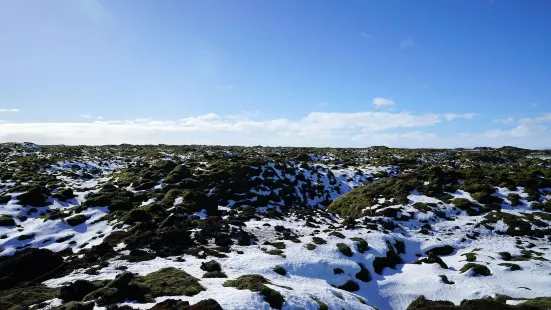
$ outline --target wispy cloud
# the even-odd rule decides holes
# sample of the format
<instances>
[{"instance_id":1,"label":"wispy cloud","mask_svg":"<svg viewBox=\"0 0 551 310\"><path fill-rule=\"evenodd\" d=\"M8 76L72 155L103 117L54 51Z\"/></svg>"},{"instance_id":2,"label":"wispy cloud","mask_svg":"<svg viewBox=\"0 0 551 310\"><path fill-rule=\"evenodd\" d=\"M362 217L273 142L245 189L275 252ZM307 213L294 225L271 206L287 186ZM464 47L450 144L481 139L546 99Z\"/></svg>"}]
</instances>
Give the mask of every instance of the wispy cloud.
<instances>
[{"instance_id":1,"label":"wispy cloud","mask_svg":"<svg viewBox=\"0 0 551 310\"><path fill-rule=\"evenodd\" d=\"M175 120L158 120L147 118L128 120L92 120L88 122L60 123L0 123L0 141L31 141L44 144L106 144L133 143L146 144L150 143L195 144L270 145L313 146L337 146L348 147L382 144L413 147L441 145L449 140L441 140L436 134L419 130L423 128L429 128L439 123L451 121L461 118L471 118L473 114L430 114L418 115L406 112L395 113L385 112L361 112L345 113L313 112L298 120L283 118L259 119L259 115L225 116L212 113ZM410 129L410 132L397 133L388 131L396 129Z\"/></svg>"},{"instance_id":2,"label":"wispy cloud","mask_svg":"<svg viewBox=\"0 0 551 310\"><path fill-rule=\"evenodd\" d=\"M21 111L19 109L11 108L0 108L0 112L14 113L19 112Z\"/></svg>"},{"instance_id":3,"label":"wispy cloud","mask_svg":"<svg viewBox=\"0 0 551 310\"><path fill-rule=\"evenodd\" d=\"M400 43L400 47L403 49L409 49L413 48L417 46L417 43L411 38L406 38L408 39L403 39Z\"/></svg>"},{"instance_id":4,"label":"wispy cloud","mask_svg":"<svg viewBox=\"0 0 551 310\"><path fill-rule=\"evenodd\" d=\"M371 39L372 37L373 36L369 34L364 32L361 32L360 35L363 39Z\"/></svg>"},{"instance_id":5,"label":"wispy cloud","mask_svg":"<svg viewBox=\"0 0 551 310\"><path fill-rule=\"evenodd\" d=\"M443 117L446 121L450 121L458 119L471 119L475 117L477 115L474 113L465 113L461 114L453 113L446 113L448 114L444 114Z\"/></svg>"},{"instance_id":6,"label":"wispy cloud","mask_svg":"<svg viewBox=\"0 0 551 310\"><path fill-rule=\"evenodd\" d=\"M90 118L93 116L86 114L82 114L78 116L81 116L79 117L86 118Z\"/></svg>"},{"instance_id":7,"label":"wispy cloud","mask_svg":"<svg viewBox=\"0 0 551 310\"><path fill-rule=\"evenodd\" d=\"M551 113L547 113L540 116L532 118L523 118L519 120L519 124L535 124L539 123L550 122L551 120Z\"/></svg>"},{"instance_id":8,"label":"wispy cloud","mask_svg":"<svg viewBox=\"0 0 551 310\"><path fill-rule=\"evenodd\" d=\"M395 103L391 98L375 97L372 102L372 103L376 108L389 107L395 106Z\"/></svg>"},{"instance_id":9,"label":"wispy cloud","mask_svg":"<svg viewBox=\"0 0 551 310\"><path fill-rule=\"evenodd\" d=\"M96 117L97 120L103 120L105 119L101 116Z\"/></svg>"},{"instance_id":10,"label":"wispy cloud","mask_svg":"<svg viewBox=\"0 0 551 310\"><path fill-rule=\"evenodd\" d=\"M320 102L318 105L318 107L323 108L328 106L328 103L324 102Z\"/></svg>"},{"instance_id":11,"label":"wispy cloud","mask_svg":"<svg viewBox=\"0 0 551 310\"><path fill-rule=\"evenodd\" d=\"M547 138L551 132L547 127L536 125L518 125L508 130L494 129L478 133L464 133L458 135L458 139L462 141L465 144L480 146L498 146L509 145L530 148L536 148L549 147L548 138Z\"/></svg>"},{"instance_id":12,"label":"wispy cloud","mask_svg":"<svg viewBox=\"0 0 551 310\"><path fill-rule=\"evenodd\" d=\"M515 120L515 118L513 117L509 117L500 119L495 119L494 118L493 123L510 124L514 122Z\"/></svg>"}]
</instances>

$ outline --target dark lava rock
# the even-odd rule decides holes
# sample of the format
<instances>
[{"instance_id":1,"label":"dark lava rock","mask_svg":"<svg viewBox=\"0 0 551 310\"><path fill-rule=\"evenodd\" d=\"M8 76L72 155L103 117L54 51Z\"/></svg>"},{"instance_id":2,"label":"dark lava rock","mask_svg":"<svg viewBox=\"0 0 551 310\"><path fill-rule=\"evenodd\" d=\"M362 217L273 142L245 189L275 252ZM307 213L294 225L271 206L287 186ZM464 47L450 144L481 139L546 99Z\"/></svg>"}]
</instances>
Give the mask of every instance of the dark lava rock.
<instances>
[{"instance_id":1,"label":"dark lava rock","mask_svg":"<svg viewBox=\"0 0 551 310\"><path fill-rule=\"evenodd\" d=\"M158 303L149 310L178 310L183 309L183 307L189 306L189 302L188 301L184 301L171 299L168 299Z\"/></svg>"},{"instance_id":2,"label":"dark lava rock","mask_svg":"<svg viewBox=\"0 0 551 310\"><path fill-rule=\"evenodd\" d=\"M212 260L210 261L201 263L201 267L200 268L205 271L210 272L217 271L221 271L221 267L219 263L216 261Z\"/></svg>"},{"instance_id":3,"label":"dark lava rock","mask_svg":"<svg viewBox=\"0 0 551 310\"><path fill-rule=\"evenodd\" d=\"M57 273L61 271L64 262L62 256L59 254L46 249L36 249L27 249L17 252L13 257L2 257L0 263L0 289L4 289L12 287L19 282L36 280L41 282L54 277Z\"/></svg>"},{"instance_id":4,"label":"dark lava rock","mask_svg":"<svg viewBox=\"0 0 551 310\"><path fill-rule=\"evenodd\" d=\"M64 302L73 301L81 301L85 296L94 291L100 288L100 286L88 281L84 280L78 280L66 286L63 286L60 290L60 297Z\"/></svg>"},{"instance_id":5,"label":"dark lava rock","mask_svg":"<svg viewBox=\"0 0 551 310\"><path fill-rule=\"evenodd\" d=\"M153 310L222 310L222 308L218 302L212 299L208 299L200 301L193 305L189 305L190 302L171 299L168 299L164 301L157 304L150 309Z\"/></svg>"}]
</instances>

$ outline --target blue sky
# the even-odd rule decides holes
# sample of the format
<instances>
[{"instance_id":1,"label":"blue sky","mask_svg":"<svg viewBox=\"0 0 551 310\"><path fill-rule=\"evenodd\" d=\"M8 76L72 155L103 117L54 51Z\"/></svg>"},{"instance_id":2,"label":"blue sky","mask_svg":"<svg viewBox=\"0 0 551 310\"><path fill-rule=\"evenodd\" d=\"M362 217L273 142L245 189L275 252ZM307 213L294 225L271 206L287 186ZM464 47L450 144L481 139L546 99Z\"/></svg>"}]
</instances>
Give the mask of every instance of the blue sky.
<instances>
[{"instance_id":1,"label":"blue sky","mask_svg":"<svg viewBox=\"0 0 551 310\"><path fill-rule=\"evenodd\" d=\"M178 0L144 1L59 0L53 1L0 1L0 141L30 141L39 143L66 144L141 143L343 146L361 147L378 144L412 147L454 147L515 145L535 148L550 147L551 99L551 21L548 17L551 2L545 0L387 1L302 1L281 0L273 1L182 1Z\"/></svg>"}]
</instances>

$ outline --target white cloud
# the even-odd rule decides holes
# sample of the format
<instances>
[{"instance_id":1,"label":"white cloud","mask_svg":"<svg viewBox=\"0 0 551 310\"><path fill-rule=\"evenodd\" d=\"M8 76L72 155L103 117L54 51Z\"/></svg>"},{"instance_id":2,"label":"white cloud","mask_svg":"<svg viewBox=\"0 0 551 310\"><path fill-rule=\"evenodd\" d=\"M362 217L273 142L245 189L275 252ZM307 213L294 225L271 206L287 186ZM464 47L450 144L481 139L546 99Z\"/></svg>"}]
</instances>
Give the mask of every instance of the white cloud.
<instances>
[{"instance_id":1,"label":"white cloud","mask_svg":"<svg viewBox=\"0 0 551 310\"><path fill-rule=\"evenodd\" d=\"M101 116L96 117L97 120L103 120L105 119Z\"/></svg>"},{"instance_id":2,"label":"white cloud","mask_svg":"<svg viewBox=\"0 0 551 310\"><path fill-rule=\"evenodd\" d=\"M372 102L372 104L378 108L385 107L395 106L395 102L390 98L375 97Z\"/></svg>"},{"instance_id":3,"label":"white cloud","mask_svg":"<svg viewBox=\"0 0 551 310\"><path fill-rule=\"evenodd\" d=\"M547 113L538 117L530 118L523 118L519 120L519 123L522 124L535 124L539 123L550 122L551 120L551 113Z\"/></svg>"},{"instance_id":4,"label":"white cloud","mask_svg":"<svg viewBox=\"0 0 551 310\"><path fill-rule=\"evenodd\" d=\"M403 49L408 49L413 48L417 46L417 44L413 39L409 38L407 39L405 39L400 42L400 47Z\"/></svg>"},{"instance_id":5,"label":"white cloud","mask_svg":"<svg viewBox=\"0 0 551 310\"><path fill-rule=\"evenodd\" d=\"M327 107L328 105L328 103L324 102L320 102L318 105L318 107L323 108L323 107Z\"/></svg>"},{"instance_id":6,"label":"white cloud","mask_svg":"<svg viewBox=\"0 0 551 310\"><path fill-rule=\"evenodd\" d=\"M80 117L85 118L90 118L93 116L86 114L81 114Z\"/></svg>"},{"instance_id":7,"label":"white cloud","mask_svg":"<svg viewBox=\"0 0 551 310\"><path fill-rule=\"evenodd\" d=\"M89 122L61 123L0 123L0 142L16 141L30 141L42 144L118 144L123 143L152 144L162 143L173 144L270 145L360 147L369 145L382 144L393 146L419 147L426 146L442 146L459 141L453 140L443 140L433 133L421 132L419 128L427 128L442 122L451 121L461 118L472 118L473 114L435 114L415 115L410 113L370 112L340 113L313 112L301 119L293 120L282 118L260 120L253 114L238 116L224 116L213 113L174 120L156 120L149 118L143 118L131 120L94 120ZM389 130L414 129L410 132L396 133Z\"/></svg>"},{"instance_id":8,"label":"white cloud","mask_svg":"<svg viewBox=\"0 0 551 310\"><path fill-rule=\"evenodd\" d=\"M547 142L551 132L547 127L536 125L520 125L508 130L495 129L477 133L465 133L458 135L460 140L462 140L466 145L487 146L497 147L506 145L530 148L547 148L551 147L550 143Z\"/></svg>"},{"instance_id":9,"label":"white cloud","mask_svg":"<svg viewBox=\"0 0 551 310\"><path fill-rule=\"evenodd\" d=\"M508 118L499 119L495 119L494 118L493 123L495 123L510 124L514 122L515 120L515 118L513 117L506 117Z\"/></svg>"},{"instance_id":10,"label":"white cloud","mask_svg":"<svg viewBox=\"0 0 551 310\"><path fill-rule=\"evenodd\" d=\"M0 112L6 112L13 113L20 112L20 110L19 109L11 108L0 108Z\"/></svg>"},{"instance_id":11,"label":"white cloud","mask_svg":"<svg viewBox=\"0 0 551 310\"><path fill-rule=\"evenodd\" d=\"M499 119L495 119L494 118L493 123L509 124L517 123L515 124L524 125L534 125L549 122L551 122L551 113L547 113L536 117L520 118L510 117Z\"/></svg>"},{"instance_id":12,"label":"white cloud","mask_svg":"<svg viewBox=\"0 0 551 310\"><path fill-rule=\"evenodd\" d=\"M471 119L475 117L477 115L474 113L466 113L462 114L450 113L446 113L448 114L444 114L443 117L446 121L451 121L457 119Z\"/></svg>"}]
</instances>

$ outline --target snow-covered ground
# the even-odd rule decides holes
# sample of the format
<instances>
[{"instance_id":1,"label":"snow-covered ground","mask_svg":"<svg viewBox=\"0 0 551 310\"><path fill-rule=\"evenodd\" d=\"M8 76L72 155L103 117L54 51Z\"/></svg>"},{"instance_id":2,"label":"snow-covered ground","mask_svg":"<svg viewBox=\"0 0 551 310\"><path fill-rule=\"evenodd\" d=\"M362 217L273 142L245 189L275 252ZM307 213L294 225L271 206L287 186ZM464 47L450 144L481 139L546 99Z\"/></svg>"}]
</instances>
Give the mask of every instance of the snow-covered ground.
<instances>
[{"instance_id":1,"label":"snow-covered ground","mask_svg":"<svg viewBox=\"0 0 551 310\"><path fill-rule=\"evenodd\" d=\"M476 218L462 216L455 220L434 224L435 237L418 234L414 228L407 228L401 233L387 233L363 229L339 230L346 238L342 239L323 231L331 226L325 218L317 217L320 228L305 227L305 221L293 217L283 220L266 219L247 222L247 230L259 237L258 246L234 246L226 258L211 258L201 259L187 255L181 256L185 261L176 261L180 257L158 258L144 262L130 263L115 259L97 275L89 275L80 270L65 277L46 281L46 285L56 287L81 279L92 280L114 279L121 272L116 268L120 266L127 266L129 271L142 275L167 267L179 268L200 279L200 283L208 289L193 297L173 296L169 298L187 300L193 303L208 298L216 299L225 309L270 309L258 293L223 287L224 279L201 279L204 271L199 268L201 263L213 259L219 262L229 279L248 274L260 274L270 280L285 298L286 302L283 309L317 308L314 299L324 301L330 308L367 309L371 306L381 309L404 309L421 294L432 300L448 300L458 303L464 299L472 299L503 294L520 298L538 297L548 294L551 283L551 277L541 275L551 269L551 262L536 260L514 262L523 269L511 272L507 267L500 266L499 252L510 252L513 256L520 255L515 238L490 232L476 240L460 241L472 228L468 223L476 222ZM372 265L374 259L385 255L387 250L386 240L395 243L395 239L405 243L407 253L400 255L405 262L394 269L386 268L381 275L374 273ZM270 245L261 245L265 241L275 242L277 236L273 228L276 224L290 229L300 236L301 243L276 240L285 243L284 256L266 254L262 249L272 249ZM422 254L435 246L450 245L456 249L453 254L441 257L450 269L443 269L437 264L410 264L418 258L415 254ZM470 271L463 273L458 272L466 262L465 253L474 252L477 258L476 262L488 266L492 274L486 277L473 275ZM362 263L370 271L372 279L369 283L356 280L354 275L360 271L358 263ZM342 285L349 280L355 280L361 286L357 292L348 292L332 287ZM534 241L534 250L544 252L543 258L551 259L547 242ZM368 242L369 250L362 254L356 250L356 242L349 238L361 238ZM319 245L313 250L308 250L305 246L312 241L312 234L323 239L328 243ZM337 243L346 243L353 251L353 257L345 257L337 248ZM277 264L287 271L287 276L281 276L272 270ZM134 308L147 309L155 304L131 304ZM444 275L456 284L444 284L439 275ZM334 275L334 268L341 268L345 273ZM155 301L159 302L170 297L160 297ZM359 297L366 301L367 305L360 303ZM281 286L289 287L293 290L282 289ZM335 218L336 223L342 219Z\"/></svg>"}]
</instances>

